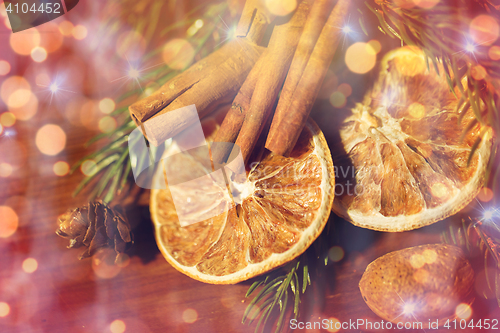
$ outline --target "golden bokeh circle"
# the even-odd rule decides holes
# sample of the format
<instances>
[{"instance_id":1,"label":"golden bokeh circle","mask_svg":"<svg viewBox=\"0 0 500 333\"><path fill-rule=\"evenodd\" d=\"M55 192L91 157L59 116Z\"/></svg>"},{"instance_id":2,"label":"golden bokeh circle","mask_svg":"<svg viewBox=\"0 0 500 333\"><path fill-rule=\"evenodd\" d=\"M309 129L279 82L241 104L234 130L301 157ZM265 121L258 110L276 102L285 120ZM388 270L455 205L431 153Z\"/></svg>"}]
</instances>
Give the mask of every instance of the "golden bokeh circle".
<instances>
[{"instance_id":1,"label":"golden bokeh circle","mask_svg":"<svg viewBox=\"0 0 500 333\"><path fill-rule=\"evenodd\" d=\"M373 69L376 63L376 53L369 44L362 42L358 42L351 45L347 50L345 56L345 62L347 66L353 73L360 74L364 74L368 72Z\"/></svg>"},{"instance_id":2,"label":"golden bokeh circle","mask_svg":"<svg viewBox=\"0 0 500 333\"><path fill-rule=\"evenodd\" d=\"M45 155L54 156L58 154L65 148L66 142L66 134L60 126L52 124L48 124L43 126L37 131L35 140L37 148Z\"/></svg>"}]
</instances>

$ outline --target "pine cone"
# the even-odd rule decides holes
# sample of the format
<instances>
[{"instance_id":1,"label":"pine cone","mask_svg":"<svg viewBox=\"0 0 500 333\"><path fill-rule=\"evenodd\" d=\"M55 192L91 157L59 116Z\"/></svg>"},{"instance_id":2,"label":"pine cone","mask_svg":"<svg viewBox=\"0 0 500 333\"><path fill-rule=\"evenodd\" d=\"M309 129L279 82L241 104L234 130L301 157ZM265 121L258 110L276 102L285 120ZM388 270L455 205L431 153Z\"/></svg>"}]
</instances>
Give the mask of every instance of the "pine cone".
<instances>
[{"instance_id":1,"label":"pine cone","mask_svg":"<svg viewBox=\"0 0 500 333\"><path fill-rule=\"evenodd\" d=\"M130 229L130 226L120 206L116 206L112 209L101 201L94 201L85 206L70 210L58 217L59 229L55 231L57 235L71 239L68 248L77 248L85 245L88 248L79 256L79 260L92 256L101 248L107 247L114 248L117 254L117 260L120 253L124 253L128 245L133 244L133 236Z\"/></svg>"}]
</instances>

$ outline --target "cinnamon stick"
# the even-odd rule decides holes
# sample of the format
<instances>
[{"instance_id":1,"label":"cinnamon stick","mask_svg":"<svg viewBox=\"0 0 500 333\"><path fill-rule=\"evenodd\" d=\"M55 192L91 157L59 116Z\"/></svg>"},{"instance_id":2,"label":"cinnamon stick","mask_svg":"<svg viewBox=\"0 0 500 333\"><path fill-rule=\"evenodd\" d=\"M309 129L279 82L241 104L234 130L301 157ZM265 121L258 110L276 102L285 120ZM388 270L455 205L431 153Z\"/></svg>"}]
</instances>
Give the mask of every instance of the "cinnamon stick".
<instances>
[{"instance_id":1,"label":"cinnamon stick","mask_svg":"<svg viewBox=\"0 0 500 333\"><path fill-rule=\"evenodd\" d=\"M334 0L316 0L313 4L310 11L301 36L283 87L280 97L273 119L268 137L266 142L271 142L281 120L286 114L291 103L293 95L311 55L324 25L328 17L332 10L334 4Z\"/></svg>"},{"instance_id":2,"label":"cinnamon stick","mask_svg":"<svg viewBox=\"0 0 500 333\"><path fill-rule=\"evenodd\" d=\"M239 49L240 45L236 42L229 42L219 49L196 63L188 69L167 82L155 92L149 96L136 102L129 107L130 114L135 123L139 126L142 122L146 121L168 105L174 100L196 84L204 77L210 76L218 67Z\"/></svg>"},{"instance_id":3,"label":"cinnamon stick","mask_svg":"<svg viewBox=\"0 0 500 333\"><path fill-rule=\"evenodd\" d=\"M252 96L260 74L261 67L266 59L267 48L263 53L250 72L234 100L229 111L225 117L215 137L214 142L219 142L234 143L236 140L243 124L246 112L247 112L250 106ZM220 164L226 161L231 151L231 145L215 145L216 149L212 149L213 159Z\"/></svg>"},{"instance_id":4,"label":"cinnamon stick","mask_svg":"<svg viewBox=\"0 0 500 333\"><path fill-rule=\"evenodd\" d=\"M242 39L229 42L227 47L230 48L236 44L235 52L223 62L218 65L208 76L200 78L197 82L177 96L166 106L145 122L140 124L141 128L148 139L155 146L174 136L182 131L192 124L198 119L202 118L222 105L228 103L232 100L243 83L248 74L262 52L265 49ZM168 117L162 117L168 113L194 104L197 110L199 118L185 116L181 113L177 112Z\"/></svg>"},{"instance_id":5,"label":"cinnamon stick","mask_svg":"<svg viewBox=\"0 0 500 333\"><path fill-rule=\"evenodd\" d=\"M236 142L240 149L246 163L258 139L275 103L278 93L281 88L295 51L310 8L311 1L303 0L299 5L295 12L288 22L275 26L268 47L268 51L263 59L263 63L256 86L251 99L250 106L245 116L245 118Z\"/></svg>"},{"instance_id":6,"label":"cinnamon stick","mask_svg":"<svg viewBox=\"0 0 500 333\"><path fill-rule=\"evenodd\" d=\"M238 90L264 48L257 46L273 16L268 13L260 0L247 0L238 26L237 37L210 55L196 63L187 70L166 83L155 93L133 104L129 108L130 114L136 125L140 127L144 134L149 130L155 136L149 141L154 144L161 143L164 139L174 136L192 123L194 119L185 119L181 116L167 122L159 121L159 116L182 107L194 104L198 111L200 118L214 110L220 105L230 102ZM157 117L154 121L145 122ZM160 130L159 126L165 127Z\"/></svg>"},{"instance_id":7,"label":"cinnamon stick","mask_svg":"<svg viewBox=\"0 0 500 333\"><path fill-rule=\"evenodd\" d=\"M322 30L304 71L296 88L291 102L286 115L279 120L279 124L274 126L273 133L269 135L273 139L266 142L266 148L279 155L288 156L295 145L300 134L306 122L325 76L339 43L341 36L341 26L348 11L351 0L339 0L335 6Z\"/></svg>"},{"instance_id":8,"label":"cinnamon stick","mask_svg":"<svg viewBox=\"0 0 500 333\"><path fill-rule=\"evenodd\" d=\"M246 37L248 40L258 44L261 40L269 23L276 17L268 11L263 0L247 0L245 3L242 14L236 29L236 37Z\"/></svg>"}]
</instances>

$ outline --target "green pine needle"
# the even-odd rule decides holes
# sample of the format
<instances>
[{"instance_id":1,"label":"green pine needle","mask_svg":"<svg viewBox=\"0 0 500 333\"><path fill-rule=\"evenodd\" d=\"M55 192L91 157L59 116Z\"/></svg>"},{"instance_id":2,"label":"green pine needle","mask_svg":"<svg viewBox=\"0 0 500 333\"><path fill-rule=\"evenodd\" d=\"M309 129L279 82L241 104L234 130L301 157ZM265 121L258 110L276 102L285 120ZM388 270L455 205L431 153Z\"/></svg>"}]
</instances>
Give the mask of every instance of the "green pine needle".
<instances>
[{"instance_id":1,"label":"green pine needle","mask_svg":"<svg viewBox=\"0 0 500 333\"><path fill-rule=\"evenodd\" d=\"M99 197L105 202L110 202L125 188L131 176L131 162L129 158L128 136L137 125L128 117L128 104L117 109L110 114L122 125L110 132L97 135L87 142L86 147L102 140L108 140L107 144L99 150L86 156L75 164L71 169L71 173L78 169L85 161L92 160L96 165L90 172L79 184L72 195L75 196L92 183L92 189L89 195L89 201ZM214 31L218 29L222 31L224 25L220 18L227 11L227 2L221 2L214 4L202 4L187 15L186 19L171 25L162 32L162 36L171 30L189 25L201 17L205 20L204 29L186 38L195 48L195 57L199 58L214 50L214 46L220 41L215 40ZM155 29L163 2L159 1L153 3L148 13L150 20L143 18L137 22L141 27L140 31L149 36ZM161 85L182 71L174 70L166 66L160 66L159 68L146 74L143 79L151 80ZM142 89L133 88L116 99L118 103L132 97L139 98L143 95ZM157 56L161 51L160 47L146 55L145 59ZM109 27L117 22L104 22L105 27ZM137 163L143 163L145 156L139 156ZM135 2L130 1L130 6L134 6ZM131 15L131 21L137 18Z\"/></svg>"},{"instance_id":2,"label":"green pine needle","mask_svg":"<svg viewBox=\"0 0 500 333\"><path fill-rule=\"evenodd\" d=\"M278 311L279 315L275 327L275 332L281 331L285 323L284 319L289 308L290 303L293 305L293 314L295 319L298 319L301 295L305 293L307 285L310 281L307 266L300 263L306 255L303 255L300 260L293 261L286 266L285 273L268 282L270 274L260 278L252 284L246 294L246 298L250 297L258 288L262 288L260 290L248 305L242 319L242 323L247 323L250 325L255 319L259 318L254 332L258 332L260 328L263 333L268 323L270 316L273 311ZM289 294L293 293L293 300L289 302ZM301 271L303 275L302 279L298 278Z\"/></svg>"}]
</instances>

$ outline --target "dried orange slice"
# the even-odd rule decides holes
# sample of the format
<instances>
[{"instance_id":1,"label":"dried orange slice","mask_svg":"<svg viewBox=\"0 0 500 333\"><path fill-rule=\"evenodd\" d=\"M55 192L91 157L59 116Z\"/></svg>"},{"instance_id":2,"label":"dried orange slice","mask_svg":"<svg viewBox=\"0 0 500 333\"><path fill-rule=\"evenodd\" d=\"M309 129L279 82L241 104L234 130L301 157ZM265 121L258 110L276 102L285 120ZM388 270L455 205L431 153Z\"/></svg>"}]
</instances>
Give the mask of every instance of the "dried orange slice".
<instances>
[{"instance_id":1,"label":"dried orange slice","mask_svg":"<svg viewBox=\"0 0 500 333\"><path fill-rule=\"evenodd\" d=\"M443 219L457 212L469 203L477 194L484 180L485 170L490 157L493 133L489 128L468 166L468 158L472 147L478 138L482 129L480 123L474 123L474 114L471 108L457 111L459 100L448 87L442 64L438 66L439 75L430 63L429 69L423 52L415 47L404 47L391 52L383 58L379 79L372 91L366 95L364 102L349 111L340 128L341 141L331 147L335 164L336 180L334 212L361 227L383 231L401 231L415 229ZM462 133L471 126L462 139ZM464 118L459 123L459 113Z\"/></svg>"},{"instance_id":2,"label":"dried orange slice","mask_svg":"<svg viewBox=\"0 0 500 333\"><path fill-rule=\"evenodd\" d=\"M333 202L333 191L334 181L331 155L322 132L313 121L309 120L295 148L289 157L276 156L263 148L260 152L256 148L247 179L241 192L245 193L240 204L217 216L184 227L180 225L173 200L169 189L151 190L150 208L158 246L167 261L179 271L193 278L204 282L216 284L227 284L236 283L266 272L291 260L303 253L321 233L328 219ZM210 170L196 159L188 156L184 160L180 158L176 163L167 163L164 168L172 168L170 174L188 169L200 171L200 175ZM192 200L192 210L207 206L201 202L208 199L199 188L185 186L185 200ZM214 118L203 124L207 141L213 137L218 127ZM170 154L169 150L179 150L178 144L174 142L163 155ZM162 173L160 168L155 174Z\"/></svg>"}]
</instances>

